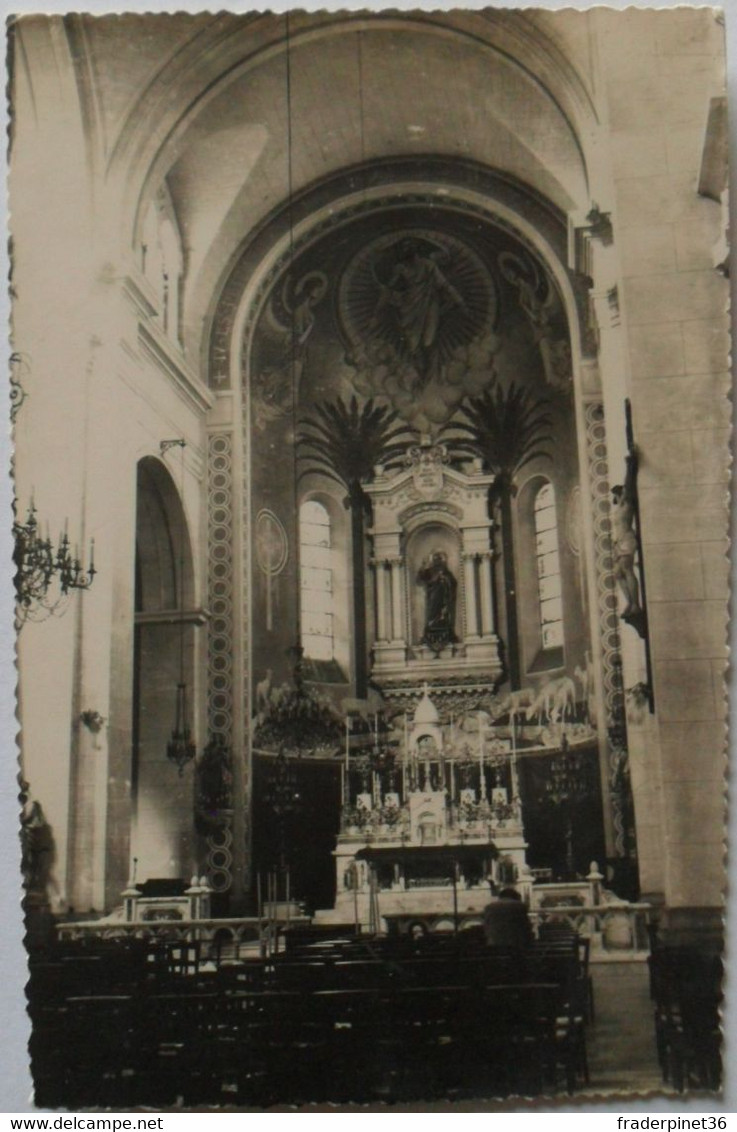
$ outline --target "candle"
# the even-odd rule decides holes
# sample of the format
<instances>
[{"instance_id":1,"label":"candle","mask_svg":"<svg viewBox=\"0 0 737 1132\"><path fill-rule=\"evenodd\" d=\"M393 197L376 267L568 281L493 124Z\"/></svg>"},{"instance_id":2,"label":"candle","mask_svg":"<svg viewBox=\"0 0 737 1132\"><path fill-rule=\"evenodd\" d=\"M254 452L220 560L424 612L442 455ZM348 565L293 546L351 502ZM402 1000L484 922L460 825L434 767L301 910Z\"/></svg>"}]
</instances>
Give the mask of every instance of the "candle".
<instances>
[{"instance_id":1,"label":"candle","mask_svg":"<svg viewBox=\"0 0 737 1132\"><path fill-rule=\"evenodd\" d=\"M511 730L512 747L511 764L511 775L512 797L513 802L516 802L519 796L519 790L518 769L516 753L516 737L514 726Z\"/></svg>"},{"instance_id":2,"label":"candle","mask_svg":"<svg viewBox=\"0 0 737 1132\"><path fill-rule=\"evenodd\" d=\"M482 712L478 712L479 738L479 758L480 780L480 794L481 800L486 800L486 786L484 772L484 738L483 729L484 725Z\"/></svg>"},{"instance_id":3,"label":"candle","mask_svg":"<svg viewBox=\"0 0 737 1132\"><path fill-rule=\"evenodd\" d=\"M405 792L407 789L408 766L409 756L409 739L408 716L407 712L405 710L404 717L404 738L403 761L403 774L405 785Z\"/></svg>"}]
</instances>

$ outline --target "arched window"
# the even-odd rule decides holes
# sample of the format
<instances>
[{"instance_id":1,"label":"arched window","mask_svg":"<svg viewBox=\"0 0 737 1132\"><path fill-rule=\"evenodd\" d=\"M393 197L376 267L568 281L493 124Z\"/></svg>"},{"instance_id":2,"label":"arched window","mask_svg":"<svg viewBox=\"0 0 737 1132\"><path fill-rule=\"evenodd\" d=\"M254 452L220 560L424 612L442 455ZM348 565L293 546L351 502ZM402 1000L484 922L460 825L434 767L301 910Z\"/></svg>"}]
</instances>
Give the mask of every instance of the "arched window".
<instances>
[{"instance_id":1,"label":"arched window","mask_svg":"<svg viewBox=\"0 0 737 1132\"><path fill-rule=\"evenodd\" d=\"M334 626L334 587L330 516L323 504L311 499L301 505L299 515L301 610L301 644L308 659L332 661L335 655Z\"/></svg>"},{"instance_id":2,"label":"arched window","mask_svg":"<svg viewBox=\"0 0 737 1132\"><path fill-rule=\"evenodd\" d=\"M559 550L558 544L557 513L554 488L548 481L536 493L534 500L534 520L541 638L543 651L562 647L564 643Z\"/></svg>"},{"instance_id":3,"label":"arched window","mask_svg":"<svg viewBox=\"0 0 737 1132\"><path fill-rule=\"evenodd\" d=\"M155 290L159 305L158 316L164 331L172 341L180 342L180 293L183 270L183 259L181 239L172 204L167 194L162 192L150 203L144 222L141 249L141 262L143 271Z\"/></svg>"}]
</instances>

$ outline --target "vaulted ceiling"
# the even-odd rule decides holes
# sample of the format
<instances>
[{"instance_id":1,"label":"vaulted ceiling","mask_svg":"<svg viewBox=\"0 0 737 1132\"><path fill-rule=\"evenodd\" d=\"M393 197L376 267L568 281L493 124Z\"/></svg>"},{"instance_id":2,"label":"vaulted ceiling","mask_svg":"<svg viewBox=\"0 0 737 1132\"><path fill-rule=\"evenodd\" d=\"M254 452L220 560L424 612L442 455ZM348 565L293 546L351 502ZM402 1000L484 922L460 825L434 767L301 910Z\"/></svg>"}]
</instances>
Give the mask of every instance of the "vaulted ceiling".
<instances>
[{"instance_id":1,"label":"vaulted ceiling","mask_svg":"<svg viewBox=\"0 0 737 1132\"><path fill-rule=\"evenodd\" d=\"M129 247L149 198L166 181L184 240L186 269L183 316L186 349L193 360L199 357L207 311L236 253L251 232L294 193L346 167L365 161L413 155L467 158L522 181L564 212L587 205L586 133L595 127L588 74L575 71L567 60L564 28L553 41L540 13L456 12L290 14L288 52L285 16L71 16L64 21L92 146L105 179L122 183ZM568 33L579 58L585 59L586 14L571 12Z\"/></svg>"}]
</instances>

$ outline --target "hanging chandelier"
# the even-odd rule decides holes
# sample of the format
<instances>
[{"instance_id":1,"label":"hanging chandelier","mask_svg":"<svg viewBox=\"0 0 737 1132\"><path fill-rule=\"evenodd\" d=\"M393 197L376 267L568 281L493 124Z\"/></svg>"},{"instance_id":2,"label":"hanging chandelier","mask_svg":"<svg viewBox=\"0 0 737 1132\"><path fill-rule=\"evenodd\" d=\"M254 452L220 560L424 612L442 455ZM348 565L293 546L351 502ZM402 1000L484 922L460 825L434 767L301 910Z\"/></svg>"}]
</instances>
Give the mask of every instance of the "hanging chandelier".
<instances>
[{"instance_id":1,"label":"hanging chandelier","mask_svg":"<svg viewBox=\"0 0 737 1132\"><path fill-rule=\"evenodd\" d=\"M184 663L184 635L185 629L184 606L184 541L185 537L184 518L184 449L187 443L183 438L160 441L160 451L163 456L171 447L179 447L181 451L180 500L180 525L178 587L179 633L179 678L176 689L175 716L174 726L166 747L167 759L177 766L179 776L183 775L184 767L196 757L196 747L190 730Z\"/></svg>"},{"instance_id":2,"label":"hanging chandelier","mask_svg":"<svg viewBox=\"0 0 737 1132\"><path fill-rule=\"evenodd\" d=\"M34 502L31 498L25 522L14 521L13 525L16 607L19 621L38 620L41 612L48 616L52 615L62 599L73 590L86 590L91 586L97 571L94 564L94 539L90 541L89 564L84 567L76 549L72 550L66 527L55 548L48 534L42 538ZM51 596L52 584L58 582L59 596Z\"/></svg>"},{"instance_id":3,"label":"hanging chandelier","mask_svg":"<svg viewBox=\"0 0 737 1132\"><path fill-rule=\"evenodd\" d=\"M185 765L196 757L196 746L192 739L190 728L188 724L187 691L186 683L180 681L177 686L175 717L175 725L168 742L166 751L168 759L176 765L180 776L182 775Z\"/></svg>"}]
</instances>

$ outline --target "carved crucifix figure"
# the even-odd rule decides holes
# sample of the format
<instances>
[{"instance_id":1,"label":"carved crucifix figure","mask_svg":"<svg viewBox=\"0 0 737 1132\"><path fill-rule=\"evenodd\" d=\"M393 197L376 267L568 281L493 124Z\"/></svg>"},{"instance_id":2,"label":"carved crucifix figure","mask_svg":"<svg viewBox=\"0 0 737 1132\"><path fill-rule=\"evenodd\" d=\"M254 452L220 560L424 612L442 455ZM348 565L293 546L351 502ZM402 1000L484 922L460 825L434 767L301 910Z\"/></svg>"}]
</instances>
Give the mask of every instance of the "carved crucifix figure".
<instances>
[{"instance_id":1,"label":"carved crucifix figure","mask_svg":"<svg viewBox=\"0 0 737 1132\"><path fill-rule=\"evenodd\" d=\"M635 557L637 549L637 538L634 526L636 515L635 482L636 472L636 456L632 451L626 461L627 469L624 485L617 485L612 490L612 505L613 565L614 575L625 598L625 607L622 613L622 618L633 617L641 614L639 584L634 569Z\"/></svg>"}]
</instances>

